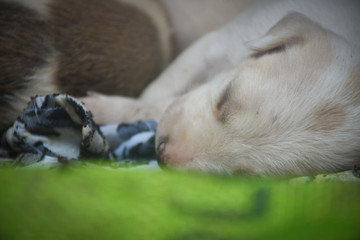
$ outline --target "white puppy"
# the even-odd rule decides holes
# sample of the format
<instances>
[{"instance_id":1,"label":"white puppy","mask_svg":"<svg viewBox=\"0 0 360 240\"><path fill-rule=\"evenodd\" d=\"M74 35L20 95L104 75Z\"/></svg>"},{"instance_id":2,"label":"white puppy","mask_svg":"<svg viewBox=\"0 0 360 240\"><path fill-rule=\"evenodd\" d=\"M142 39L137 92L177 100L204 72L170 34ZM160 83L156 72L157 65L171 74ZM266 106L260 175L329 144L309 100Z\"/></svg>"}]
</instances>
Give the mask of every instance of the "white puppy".
<instances>
[{"instance_id":1,"label":"white puppy","mask_svg":"<svg viewBox=\"0 0 360 240\"><path fill-rule=\"evenodd\" d=\"M360 4L354 1L313 1L290 1L261 3L240 14L233 22L218 30L207 35L194 44L177 59L153 84L148 87L139 100L127 105L136 107L143 116L152 117L160 116L166 107L175 99L162 117L157 134L157 147L160 162L171 167L233 173L274 174L296 174L337 171L347 169L360 162L360 59L359 44ZM106 101L106 97L97 95L97 99Z\"/></svg>"},{"instance_id":2,"label":"white puppy","mask_svg":"<svg viewBox=\"0 0 360 240\"><path fill-rule=\"evenodd\" d=\"M157 144L160 162L172 167L197 169L218 172L266 174L297 174L336 171L347 169L360 162L360 58L359 46L360 32L359 4L355 2L331 1L288 1L275 4L269 4L265 7L250 9L239 16L227 26L209 35L196 44L173 65L158 81L182 81L189 78L206 81L207 83L176 100L163 115L158 131ZM158 96L162 86L155 83L143 96L150 96L154 90Z\"/></svg>"}]
</instances>

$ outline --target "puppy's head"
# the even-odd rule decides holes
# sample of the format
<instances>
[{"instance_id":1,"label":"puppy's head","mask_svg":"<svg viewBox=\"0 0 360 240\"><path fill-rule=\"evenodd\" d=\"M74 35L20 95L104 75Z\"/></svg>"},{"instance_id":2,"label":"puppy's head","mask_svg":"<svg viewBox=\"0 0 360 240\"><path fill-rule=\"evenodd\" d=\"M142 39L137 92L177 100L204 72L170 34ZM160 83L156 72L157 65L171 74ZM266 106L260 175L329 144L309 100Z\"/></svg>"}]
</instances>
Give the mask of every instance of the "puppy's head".
<instances>
[{"instance_id":1,"label":"puppy's head","mask_svg":"<svg viewBox=\"0 0 360 240\"><path fill-rule=\"evenodd\" d=\"M180 98L169 107L161 120L157 134L157 149L160 163L171 167L219 172L263 174L296 174L314 172L339 170L351 166L360 155L359 93L360 89L359 68L354 65L356 53L352 49L349 43L335 34L324 29L301 14L293 13L283 18L260 39L246 43L254 52L238 68L218 75L209 83Z\"/></svg>"}]
</instances>

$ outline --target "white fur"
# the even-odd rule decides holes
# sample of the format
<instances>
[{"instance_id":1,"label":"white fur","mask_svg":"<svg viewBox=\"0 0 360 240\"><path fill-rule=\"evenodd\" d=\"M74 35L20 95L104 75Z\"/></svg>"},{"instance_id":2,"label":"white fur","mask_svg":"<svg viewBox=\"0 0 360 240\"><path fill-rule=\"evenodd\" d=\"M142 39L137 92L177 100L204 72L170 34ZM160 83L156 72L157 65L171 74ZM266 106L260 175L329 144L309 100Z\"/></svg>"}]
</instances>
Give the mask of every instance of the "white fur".
<instances>
[{"instance_id":1,"label":"white fur","mask_svg":"<svg viewBox=\"0 0 360 240\"><path fill-rule=\"evenodd\" d=\"M144 91L140 99L130 101L121 99L112 103L120 105L128 101L128 107L137 106L138 112L127 115L128 120L139 118L143 113L148 114L148 104L153 103L154 118L163 114L157 134L157 144L164 142L163 160L167 165L180 168L232 173L237 172L260 174L296 174L337 171L351 168L355 164L359 164L360 154L360 83L358 67L360 62L359 41L360 5L357 1L323 0L315 0L289 1L260 1L252 7L241 13L230 24L206 35L187 49ZM231 87L231 101L226 120L219 120L219 111L216 106L229 83ZM85 99L85 104L94 102L97 100ZM104 114L102 118L106 121L112 118L107 118ZM277 51L271 52L275 47L280 47ZM298 13L287 15L291 12Z\"/></svg>"},{"instance_id":2,"label":"white fur","mask_svg":"<svg viewBox=\"0 0 360 240\"><path fill-rule=\"evenodd\" d=\"M351 81L360 81L359 76L354 79L349 79L349 74L360 60L358 41L360 36L357 29L360 22L357 12L359 5L334 1L301 2L287 1L280 4L270 4L256 7L239 15L234 22L199 41L186 52L144 93L144 97L151 96L151 92L161 92L160 81L180 81L187 78L187 74L198 75L200 71L207 71L206 61L213 60L218 63L221 58L228 64L218 72L223 74L210 78L208 83L180 98L165 112L158 130L158 145L163 137L168 138L164 152L166 165L182 168L193 168L207 171L228 172L240 172L260 174L296 174L344 170L359 162L360 152L360 107L354 93L350 93L347 85ZM226 123L219 122L214 115L213 109L225 88L231 81L232 87L232 100L241 106L240 110L231 112L229 119ZM258 58L247 57L254 51L266 51L278 45L285 48L279 53L270 53ZM317 111L325 106L334 113L317 118ZM284 21L282 20L291 9L306 14L307 18L297 14ZM341 121L338 126L333 126L332 121ZM332 119L334 114L339 114L339 119ZM185 68L191 68L185 73L180 73Z\"/></svg>"}]
</instances>

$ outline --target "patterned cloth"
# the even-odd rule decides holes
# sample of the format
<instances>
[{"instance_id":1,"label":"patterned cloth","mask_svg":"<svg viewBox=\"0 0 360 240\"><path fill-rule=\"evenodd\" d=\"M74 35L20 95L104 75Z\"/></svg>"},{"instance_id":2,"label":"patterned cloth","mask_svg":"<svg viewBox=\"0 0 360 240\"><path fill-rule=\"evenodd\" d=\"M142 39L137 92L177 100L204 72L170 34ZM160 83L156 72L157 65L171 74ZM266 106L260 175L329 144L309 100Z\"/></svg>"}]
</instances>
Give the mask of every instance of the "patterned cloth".
<instances>
[{"instance_id":1,"label":"patterned cloth","mask_svg":"<svg viewBox=\"0 0 360 240\"><path fill-rule=\"evenodd\" d=\"M139 163L145 164L156 158L155 149L155 133L157 125L157 121L143 121L127 124L106 125L101 127L97 126L93 120L91 115L80 101L70 96L61 94L52 94L54 95L38 96L32 98L27 107L22 114L8 130L2 135L1 140L0 156L2 163L36 167L51 167L70 163L80 159L97 159L97 161L109 161L120 166L123 164L128 165Z\"/></svg>"}]
</instances>

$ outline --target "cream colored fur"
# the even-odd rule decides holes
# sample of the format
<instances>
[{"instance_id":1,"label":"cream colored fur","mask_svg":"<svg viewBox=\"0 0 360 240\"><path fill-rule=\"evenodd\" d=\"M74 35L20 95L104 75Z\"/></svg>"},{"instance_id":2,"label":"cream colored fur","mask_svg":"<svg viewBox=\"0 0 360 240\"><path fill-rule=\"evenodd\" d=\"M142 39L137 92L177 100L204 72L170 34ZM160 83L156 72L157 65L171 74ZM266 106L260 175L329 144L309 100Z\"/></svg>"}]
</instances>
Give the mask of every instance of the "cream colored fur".
<instances>
[{"instance_id":1,"label":"cream colored fur","mask_svg":"<svg viewBox=\"0 0 360 240\"><path fill-rule=\"evenodd\" d=\"M224 27L208 34L192 45L171 64L144 92L139 100L126 99L128 104L115 116L108 117L104 109L98 114L99 108L108 97L96 95L83 99L85 103L94 113L97 121L106 123L127 120L162 117L157 134L157 143L161 161L171 167L219 172L261 174L297 174L345 170L360 162L360 78L359 65L360 61L359 42L360 7L357 1L322 0L316 1L307 0L303 1L262 1L238 15L236 19ZM111 103L120 105L124 103L124 99L119 98ZM137 112L130 116L132 107L136 106ZM150 103L157 110L148 111Z\"/></svg>"}]
</instances>

